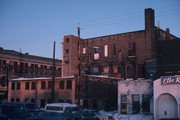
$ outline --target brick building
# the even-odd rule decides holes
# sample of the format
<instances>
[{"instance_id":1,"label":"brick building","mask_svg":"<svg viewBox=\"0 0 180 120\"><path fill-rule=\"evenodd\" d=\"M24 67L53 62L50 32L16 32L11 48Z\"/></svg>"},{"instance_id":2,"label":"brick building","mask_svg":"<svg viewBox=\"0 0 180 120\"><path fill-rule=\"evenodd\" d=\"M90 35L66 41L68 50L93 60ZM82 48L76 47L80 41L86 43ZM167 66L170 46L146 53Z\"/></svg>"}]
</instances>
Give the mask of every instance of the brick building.
<instances>
[{"instance_id":1,"label":"brick building","mask_svg":"<svg viewBox=\"0 0 180 120\"><path fill-rule=\"evenodd\" d=\"M157 41L163 41L169 39L169 40L178 38L177 37L169 33L169 28L165 31L155 26L154 10L150 8L145 9L145 29L143 30L136 31L111 35L104 36L92 38L84 39L71 35L65 36L63 43L63 52L62 69L63 67L62 76L78 74L78 44L80 49L80 56L79 54L80 62L80 70L82 73L94 75L106 75L115 77L120 78L150 78L154 79L152 75L156 74L157 54L158 53L157 48Z\"/></svg>"},{"instance_id":2,"label":"brick building","mask_svg":"<svg viewBox=\"0 0 180 120\"><path fill-rule=\"evenodd\" d=\"M123 78L124 80L129 79L135 79L142 78L154 80L157 76L157 70L159 70L158 64L159 58L158 60L159 50L159 41L163 41L177 39L177 37L171 34L168 28L165 31L155 26L155 19L154 10L150 8L145 9L145 29L143 30L136 31L125 33L116 34L86 39L80 38L80 32L78 29L78 36L70 35L64 36L64 39L62 43L63 47L62 66L62 76L83 75L81 74L88 75L100 75L117 78ZM85 106L89 104L90 99L82 97L87 95L85 94L98 94L102 91L100 90L93 89L85 93L82 93L79 95L82 103L81 104ZM82 88L87 84L85 83L90 82L94 80L92 79L85 78L86 81L84 84L80 84ZM118 96L111 96L111 93L106 95L112 98ZM87 88L93 88L90 84ZM116 102L113 104L117 104L117 100ZM82 79L79 80L82 81Z\"/></svg>"},{"instance_id":3,"label":"brick building","mask_svg":"<svg viewBox=\"0 0 180 120\"><path fill-rule=\"evenodd\" d=\"M115 103L116 103L117 99L117 84L118 79L106 77L104 76L96 76L90 75L88 76L81 76L81 86L82 84L81 91L81 103L80 105L85 108L103 110L101 109L109 110L113 110L117 107ZM42 108L48 103L52 102L52 82L52 78L44 77L40 77L42 78L16 78L9 81L9 88L8 101L15 102L35 102ZM56 77L55 79L55 83L54 85L55 89L54 94L55 92L55 99L53 102L64 102L78 104L78 87L77 76L69 76L65 77ZM100 92L94 92L94 90L98 91Z\"/></svg>"},{"instance_id":4,"label":"brick building","mask_svg":"<svg viewBox=\"0 0 180 120\"><path fill-rule=\"evenodd\" d=\"M0 99L1 97L0 102L1 103L3 99L7 99L6 93L7 91L7 82L13 78L24 77L32 77L48 77L52 76L52 71L53 65L52 63L53 59L49 58L42 57L38 56L29 55L28 53L24 54L16 51L10 50L5 50L2 48L0 48ZM61 75L61 60L55 60L56 68L55 76L60 77Z\"/></svg>"}]
</instances>

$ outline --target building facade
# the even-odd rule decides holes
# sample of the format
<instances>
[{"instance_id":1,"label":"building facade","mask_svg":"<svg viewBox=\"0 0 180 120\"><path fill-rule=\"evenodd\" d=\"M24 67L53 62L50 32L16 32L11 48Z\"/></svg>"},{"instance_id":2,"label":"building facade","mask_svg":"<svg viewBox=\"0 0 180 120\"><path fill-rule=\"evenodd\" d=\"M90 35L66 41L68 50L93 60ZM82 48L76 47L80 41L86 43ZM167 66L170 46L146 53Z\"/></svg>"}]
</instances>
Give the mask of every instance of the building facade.
<instances>
[{"instance_id":1,"label":"building facade","mask_svg":"<svg viewBox=\"0 0 180 120\"><path fill-rule=\"evenodd\" d=\"M178 75L176 76L168 76L162 77L154 81L154 115L154 120L165 119L169 119L173 120L177 119L179 120L180 118L180 84L180 76Z\"/></svg>"},{"instance_id":2,"label":"building facade","mask_svg":"<svg viewBox=\"0 0 180 120\"><path fill-rule=\"evenodd\" d=\"M122 80L118 82L118 112L121 114L132 114L147 113L145 114L153 113L153 91L152 80L143 79L139 79L135 80L132 79L128 80Z\"/></svg>"},{"instance_id":3,"label":"building facade","mask_svg":"<svg viewBox=\"0 0 180 120\"><path fill-rule=\"evenodd\" d=\"M36 102L42 109L47 103L56 102L64 102L78 104L78 103L80 99L80 104L83 108L101 110L115 110L117 107L117 83L118 79L114 78L110 78L105 76L90 76L82 75L84 76L79 76L81 77L81 81L80 86L81 86L80 91L78 90L79 86L78 79L77 81L77 76L59 77L55 78L55 82L54 86L55 90L54 92L55 96L55 100L52 100L52 93L53 95L52 88L52 78L42 77L44 78L20 78L12 79L9 83L9 88L8 101L15 102Z\"/></svg>"},{"instance_id":4,"label":"building facade","mask_svg":"<svg viewBox=\"0 0 180 120\"><path fill-rule=\"evenodd\" d=\"M167 29L166 32L155 26L154 10L150 8L145 9L145 29L137 31L125 33L110 35L92 38L84 39L71 35L65 36L63 43L62 41L63 46L63 50L62 69L63 67L62 76L78 74L78 72L87 74L92 75L105 75L120 78L146 78L155 79L157 72L157 59L158 51L157 49L158 45L157 41L163 41L169 39L169 40L178 38L177 37L169 33L169 29Z\"/></svg>"},{"instance_id":5,"label":"building facade","mask_svg":"<svg viewBox=\"0 0 180 120\"><path fill-rule=\"evenodd\" d=\"M23 77L43 77L48 77L52 76L53 68L53 59L49 58L42 57L38 56L29 55L28 53L24 54L16 51L10 50L5 50L2 48L0 48L0 99L1 97L0 102L1 104L3 99L4 100L7 99L7 86L8 81L14 78ZM61 64L61 60L55 60L55 76L60 77L61 75L62 68Z\"/></svg>"},{"instance_id":6,"label":"building facade","mask_svg":"<svg viewBox=\"0 0 180 120\"><path fill-rule=\"evenodd\" d=\"M13 79L10 81L9 82L9 88L8 101L13 102L35 102L42 108L44 108L47 103L51 103L52 101L52 90L53 86L52 82L52 78L42 77L40 78L21 78ZM55 96L55 100L54 101L58 102L62 102L75 103L75 80L73 76L67 78L66 77L62 78L55 78L55 82L54 87L56 88L54 92Z\"/></svg>"}]
</instances>

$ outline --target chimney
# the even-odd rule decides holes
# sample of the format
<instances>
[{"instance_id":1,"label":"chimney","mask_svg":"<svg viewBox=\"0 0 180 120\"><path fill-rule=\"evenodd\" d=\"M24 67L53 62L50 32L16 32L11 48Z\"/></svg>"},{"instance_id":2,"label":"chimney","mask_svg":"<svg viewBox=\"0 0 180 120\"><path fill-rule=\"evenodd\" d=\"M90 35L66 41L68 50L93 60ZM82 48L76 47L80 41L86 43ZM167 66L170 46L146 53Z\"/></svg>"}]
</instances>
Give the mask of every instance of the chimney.
<instances>
[{"instance_id":1,"label":"chimney","mask_svg":"<svg viewBox=\"0 0 180 120\"><path fill-rule=\"evenodd\" d=\"M154 11L152 8L149 8L145 9L145 29L151 28L154 27L155 23L154 25L155 22Z\"/></svg>"}]
</instances>

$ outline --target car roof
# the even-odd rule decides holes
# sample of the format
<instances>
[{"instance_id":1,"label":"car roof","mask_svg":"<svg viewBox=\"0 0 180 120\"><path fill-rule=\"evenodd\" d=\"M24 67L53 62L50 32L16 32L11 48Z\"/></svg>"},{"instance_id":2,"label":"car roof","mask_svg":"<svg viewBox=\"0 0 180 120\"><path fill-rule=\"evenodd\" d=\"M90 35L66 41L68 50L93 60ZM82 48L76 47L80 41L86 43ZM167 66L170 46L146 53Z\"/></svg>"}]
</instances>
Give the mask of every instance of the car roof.
<instances>
[{"instance_id":1,"label":"car roof","mask_svg":"<svg viewBox=\"0 0 180 120\"><path fill-rule=\"evenodd\" d=\"M36 103L26 102L6 102L3 104L7 104L20 105L30 104L34 104Z\"/></svg>"},{"instance_id":2,"label":"car roof","mask_svg":"<svg viewBox=\"0 0 180 120\"><path fill-rule=\"evenodd\" d=\"M46 104L46 106L55 106L68 107L77 107L77 105L76 104L64 103L49 103L51 104Z\"/></svg>"}]
</instances>

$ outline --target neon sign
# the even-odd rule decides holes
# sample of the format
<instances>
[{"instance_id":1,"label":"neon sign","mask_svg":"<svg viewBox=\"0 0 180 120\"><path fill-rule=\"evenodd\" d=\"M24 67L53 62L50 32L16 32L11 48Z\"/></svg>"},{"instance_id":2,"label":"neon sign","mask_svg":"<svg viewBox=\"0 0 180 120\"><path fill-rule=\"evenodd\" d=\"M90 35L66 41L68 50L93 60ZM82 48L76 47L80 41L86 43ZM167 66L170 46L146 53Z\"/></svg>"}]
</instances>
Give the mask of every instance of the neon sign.
<instances>
[{"instance_id":1,"label":"neon sign","mask_svg":"<svg viewBox=\"0 0 180 120\"><path fill-rule=\"evenodd\" d=\"M162 84L180 84L180 77L163 77L161 78L162 80Z\"/></svg>"}]
</instances>

